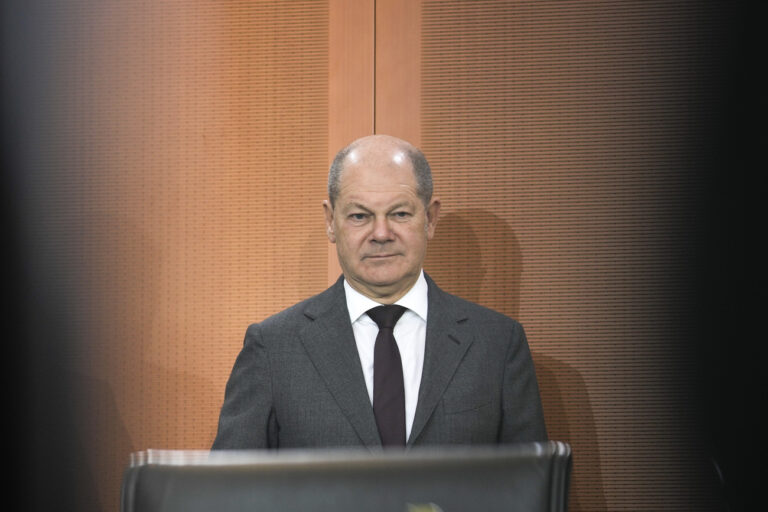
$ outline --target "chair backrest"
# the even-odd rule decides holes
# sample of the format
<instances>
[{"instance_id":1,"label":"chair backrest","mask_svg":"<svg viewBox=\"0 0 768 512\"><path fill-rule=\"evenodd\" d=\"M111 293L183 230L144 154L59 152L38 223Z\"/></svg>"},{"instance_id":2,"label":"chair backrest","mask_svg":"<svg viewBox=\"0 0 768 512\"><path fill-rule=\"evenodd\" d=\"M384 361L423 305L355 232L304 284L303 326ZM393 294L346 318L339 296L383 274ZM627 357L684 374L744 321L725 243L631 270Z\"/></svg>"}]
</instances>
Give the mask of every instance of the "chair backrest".
<instances>
[{"instance_id":1,"label":"chair backrest","mask_svg":"<svg viewBox=\"0 0 768 512\"><path fill-rule=\"evenodd\" d=\"M121 512L150 512L331 511L398 511L409 512L493 511L560 512L566 510L571 466L571 448L565 443L551 441L510 446L414 449L405 452L321 451L226 451L216 452L151 450L134 454L123 477Z\"/></svg>"}]
</instances>

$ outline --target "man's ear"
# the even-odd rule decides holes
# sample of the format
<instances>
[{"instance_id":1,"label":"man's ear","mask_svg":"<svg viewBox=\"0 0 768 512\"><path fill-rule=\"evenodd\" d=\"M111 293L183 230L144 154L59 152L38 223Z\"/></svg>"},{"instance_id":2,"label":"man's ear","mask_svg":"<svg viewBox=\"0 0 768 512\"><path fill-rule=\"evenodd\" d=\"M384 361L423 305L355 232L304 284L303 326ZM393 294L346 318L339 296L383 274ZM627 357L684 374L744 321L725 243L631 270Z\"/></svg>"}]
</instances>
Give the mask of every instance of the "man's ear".
<instances>
[{"instance_id":1,"label":"man's ear","mask_svg":"<svg viewBox=\"0 0 768 512\"><path fill-rule=\"evenodd\" d=\"M324 211L326 226L326 234L328 238L331 243L335 243L336 239L333 223L333 209L328 200L323 200L323 207Z\"/></svg>"},{"instance_id":2,"label":"man's ear","mask_svg":"<svg viewBox=\"0 0 768 512\"><path fill-rule=\"evenodd\" d=\"M432 239L434 235L439 215L441 204L439 198L434 198L430 203L426 209L427 223L426 229L427 231L427 239L430 240Z\"/></svg>"}]
</instances>

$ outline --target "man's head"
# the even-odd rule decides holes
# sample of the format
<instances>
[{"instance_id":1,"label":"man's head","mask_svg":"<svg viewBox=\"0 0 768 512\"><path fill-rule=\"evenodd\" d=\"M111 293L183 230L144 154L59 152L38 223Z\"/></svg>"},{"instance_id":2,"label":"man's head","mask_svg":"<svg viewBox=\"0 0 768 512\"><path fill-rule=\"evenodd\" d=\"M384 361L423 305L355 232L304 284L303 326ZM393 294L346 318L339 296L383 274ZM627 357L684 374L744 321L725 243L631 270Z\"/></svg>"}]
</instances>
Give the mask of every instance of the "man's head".
<instances>
[{"instance_id":1,"label":"man's head","mask_svg":"<svg viewBox=\"0 0 768 512\"><path fill-rule=\"evenodd\" d=\"M433 188L431 169L425 156L420 150L404 140L385 135L374 135L357 139L339 151L336 155L330 167L328 179L328 194L331 206L334 206L339 192L341 175L348 155L356 148L377 141L383 143L387 140L396 146L400 147L410 161L416 181L419 196L426 207L432 198Z\"/></svg>"},{"instance_id":2,"label":"man's head","mask_svg":"<svg viewBox=\"0 0 768 512\"><path fill-rule=\"evenodd\" d=\"M328 187L329 199L323 203L329 240L336 244L340 265L349 284L363 294L382 303L392 303L401 297L412 287L419 275L426 252L427 241L433 237L440 206L439 199L433 199L431 174L428 163L421 152L406 141L385 135L373 135L356 140L338 153L330 169Z\"/></svg>"}]
</instances>

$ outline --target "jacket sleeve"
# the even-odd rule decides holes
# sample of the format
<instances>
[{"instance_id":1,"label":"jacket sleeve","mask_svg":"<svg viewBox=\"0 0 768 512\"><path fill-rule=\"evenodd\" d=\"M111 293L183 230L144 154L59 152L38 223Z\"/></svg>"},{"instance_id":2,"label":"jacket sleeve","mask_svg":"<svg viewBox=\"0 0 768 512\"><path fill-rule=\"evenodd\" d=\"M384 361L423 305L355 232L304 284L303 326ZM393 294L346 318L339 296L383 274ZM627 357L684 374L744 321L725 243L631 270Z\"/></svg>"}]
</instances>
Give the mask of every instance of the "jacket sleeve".
<instances>
[{"instance_id":1,"label":"jacket sleeve","mask_svg":"<svg viewBox=\"0 0 768 512\"><path fill-rule=\"evenodd\" d=\"M247 330L242 350L236 360L226 387L224 403L221 409L218 426L218 432L212 450L233 449L276 448L278 444L277 427L274 413L270 363L268 351L264 345L259 324L253 324Z\"/></svg>"},{"instance_id":2,"label":"jacket sleeve","mask_svg":"<svg viewBox=\"0 0 768 512\"><path fill-rule=\"evenodd\" d=\"M502 418L499 435L499 443L546 441L548 437L544 420L537 380L525 332L522 325L515 321L506 356L503 381L502 398Z\"/></svg>"}]
</instances>

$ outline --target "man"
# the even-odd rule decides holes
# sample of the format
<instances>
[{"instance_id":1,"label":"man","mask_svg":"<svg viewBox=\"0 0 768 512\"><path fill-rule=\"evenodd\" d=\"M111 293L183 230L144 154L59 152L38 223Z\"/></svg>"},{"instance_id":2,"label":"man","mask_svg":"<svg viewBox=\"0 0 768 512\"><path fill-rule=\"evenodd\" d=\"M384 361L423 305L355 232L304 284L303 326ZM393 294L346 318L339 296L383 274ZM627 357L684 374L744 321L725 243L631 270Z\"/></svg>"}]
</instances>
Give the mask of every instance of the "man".
<instances>
[{"instance_id":1,"label":"man","mask_svg":"<svg viewBox=\"0 0 768 512\"><path fill-rule=\"evenodd\" d=\"M483 444L547 440L538 388L524 332L519 322L441 291L422 270L428 241L434 236L441 201L432 197L431 171L422 153L404 140L376 134L357 140L339 152L330 168L328 187L329 199L323 202L328 239L336 245L343 276L330 289L250 327L228 383L214 449L365 446L372 450L388 445Z\"/></svg>"}]
</instances>

